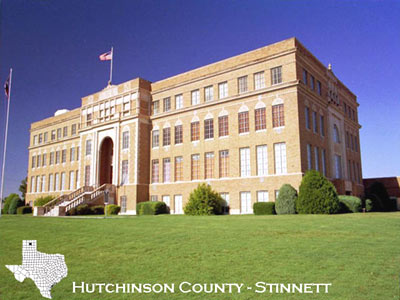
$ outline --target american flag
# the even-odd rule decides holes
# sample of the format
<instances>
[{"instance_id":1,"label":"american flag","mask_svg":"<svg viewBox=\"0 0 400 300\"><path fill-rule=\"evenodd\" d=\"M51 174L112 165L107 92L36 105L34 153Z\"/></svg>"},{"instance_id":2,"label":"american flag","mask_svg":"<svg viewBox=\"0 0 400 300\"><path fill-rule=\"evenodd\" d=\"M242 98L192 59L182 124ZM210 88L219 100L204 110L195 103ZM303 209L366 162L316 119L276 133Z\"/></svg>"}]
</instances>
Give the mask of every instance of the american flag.
<instances>
[{"instance_id":1,"label":"american flag","mask_svg":"<svg viewBox=\"0 0 400 300\"><path fill-rule=\"evenodd\" d=\"M4 84L4 88L5 94L7 98L8 101L9 97L9 85L10 77L8 77Z\"/></svg>"},{"instance_id":2,"label":"american flag","mask_svg":"<svg viewBox=\"0 0 400 300\"><path fill-rule=\"evenodd\" d=\"M112 51L108 51L108 52L101 54L99 57L100 60L103 61L111 60L112 58Z\"/></svg>"}]
</instances>

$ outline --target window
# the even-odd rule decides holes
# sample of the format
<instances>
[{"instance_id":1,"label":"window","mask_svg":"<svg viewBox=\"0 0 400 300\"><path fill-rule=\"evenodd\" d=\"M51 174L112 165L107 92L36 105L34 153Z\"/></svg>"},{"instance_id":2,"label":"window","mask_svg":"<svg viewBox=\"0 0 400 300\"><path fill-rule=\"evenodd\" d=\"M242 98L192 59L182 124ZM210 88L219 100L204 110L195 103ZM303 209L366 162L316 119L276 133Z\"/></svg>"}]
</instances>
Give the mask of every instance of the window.
<instances>
[{"instance_id":1,"label":"window","mask_svg":"<svg viewBox=\"0 0 400 300\"><path fill-rule=\"evenodd\" d=\"M321 136L325 136L325 131L324 120L324 116L322 115L320 115L320 130Z\"/></svg>"},{"instance_id":2,"label":"window","mask_svg":"<svg viewBox=\"0 0 400 300\"><path fill-rule=\"evenodd\" d=\"M46 143L48 140L48 132L45 132L44 135L44 142Z\"/></svg>"},{"instance_id":3,"label":"window","mask_svg":"<svg viewBox=\"0 0 400 300\"><path fill-rule=\"evenodd\" d=\"M56 139L56 132L57 131L53 130L51 132L51 139L52 141Z\"/></svg>"},{"instance_id":4,"label":"window","mask_svg":"<svg viewBox=\"0 0 400 300\"><path fill-rule=\"evenodd\" d=\"M90 169L90 165L86 165L88 166L85 166L85 186L90 186L90 179L91 175L90 172L91 174Z\"/></svg>"},{"instance_id":5,"label":"window","mask_svg":"<svg viewBox=\"0 0 400 300\"><path fill-rule=\"evenodd\" d=\"M319 151L318 147L315 147L314 151L315 159L315 170L319 171L320 170L319 165Z\"/></svg>"},{"instance_id":6,"label":"window","mask_svg":"<svg viewBox=\"0 0 400 300\"><path fill-rule=\"evenodd\" d=\"M92 122L92 113L88 113L86 116L86 124L87 126L91 126ZM60 130L60 135L61 133L61 129L59 129L57 131L57 138L59 138L58 131Z\"/></svg>"},{"instance_id":7,"label":"window","mask_svg":"<svg viewBox=\"0 0 400 300\"><path fill-rule=\"evenodd\" d=\"M76 148L72 147L70 149L70 160L72 163L75 159L75 149Z\"/></svg>"},{"instance_id":8,"label":"window","mask_svg":"<svg viewBox=\"0 0 400 300\"><path fill-rule=\"evenodd\" d=\"M309 107L306 106L305 109L305 119L306 127L307 129L311 129L310 123L309 112L309 110L310 112Z\"/></svg>"},{"instance_id":9,"label":"window","mask_svg":"<svg viewBox=\"0 0 400 300\"><path fill-rule=\"evenodd\" d=\"M79 158L80 154L80 147L78 147L80 146L76 147L76 160L79 161L80 157Z\"/></svg>"},{"instance_id":10,"label":"window","mask_svg":"<svg viewBox=\"0 0 400 300\"><path fill-rule=\"evenodd\" d=\"M54 178L53 174L49 174L48 190L49 192L53 192L54 190Z\"/></svg>"},{"instance_id":11,"label":"window","mask_svg":"<svg viewBox=\"0 0 400 300\"><path fill-rule=\"evenodd\" d=\"M60 183L59 178L60 180L59 176L59 173L55 173L55 180L54 185L55 183L54 190L54 191L58 191L60 190L59 188L60 184L59 186Z\"/></svg>"},{"instance_id":12,"label":"window","mask_svg":"<svg viewBox=\"0 0 400 300\"><path fill-rule=\"evenodd\" d=\"M322 95L322 86L320 81L317 81L317 93L320 95Z\"/></svg>"},{"instance_id":13,"label":"window","mask_svg":"<svg viewBox=\"0 0 400 300\"><path fill-rule=\"evenodd\" d=\"M176 126L175 127L175 144L181 144L183 141L183 129L182 125L178 125Z\"/></svg>"},{"instance_id":14,"label":"window","mask_svg":"<svg viewBox=\"0 0 400 300\"><path fill-rule=\"evenodd\" d=\"M334 159L335 163L335 178L338 179L342 178L342 173L341 160L341 156L337 155L334 156L335 160Z\"/></svg>"},{"instance_id":15,"label":"window","mask_svg":"<svg viewBox=\"0 0 400 300\"><path fill-rule=\"evenodd\" d=\"M153 148L158 147L159 147L159 130L153 130L152 135L152 146Z\"/></svg>"},{"instance_id":16,"label":"window","mask_svg":"<svg viewBox=\"0 0 400 300\"><path fill-rule=\"evenodd\" d=\"M76 182L76 188L79 188L80 186L79 170L78 170L75 172L76 176L75 175Z\"/></svg>"},{"instance_id":17,"label":"window","mask_svg":"<svg viewBox=\"0 0 400 300\"><path fill-rule=\"evenodd\" d=\"M242 76L244 77L239 77L238 80L238 90L239 94L242 93L244 93L248 91L247 76Z\"/></svg>"},{"instance_id":18,"label":"window","mask_svg":"<svg viewBox=\"0 0 400 300\"><path fill-rule=\"evenodd\" d=\"M92 141L90 140L86 140L86 156L91 155L92 149Z\"/></svg>"},{"instance_id":19,"label":"window","mask_svg":"<svg viewBox=\"0 0 400 300\"><path fill-rule=\"evenodd\" d=\"M200 138L200 123L198 122L192 122L191 125L191 141L198 141Z\"/></svg>"},{"instance_id":20,"label":"window","mask_svg":"<svg viewBox=\"0 0 400 300\"><path fill-rule=\"evenodd\" d=\"M268 160L267 149L267 145L261 145L256 147L257 161L257 175L260 176L268 175Z\"/></svg>"},{"instance_id":21,"label":"window","mask_svg":"<svg viewBox=\"0 0 400 300\"><path fill-rule=\"evenodd\" d=\"M53 165L54 163L54 152L50 152L49 165Z\"/></svg>"},{"instance_id":22,"label":"window","mask_svg":"<svg viewBox=\"0 0 400 300\"><path fill-rule=\"evenodd\" d=\"M354 136L354 145L355 143L354 147L356 152L358 152L359 146L358 140L358 136Z\"/></svg>"},{"instance_id":23,"label":"window","mask_svg":"<svg viewBox=\"0 0 400 300\"><path fill-rule=\"evenodd\" d=\"M206 86L204 90L205 94L205 100L206 102L214 100L213 90L213 86L208 86L207 88Z\"/></svg>"},{"instance_id":24,"label":"window","mask_svg":"<svg viewBox=\"0 0 400 300\"><path fill-rule=\"evenodd\" d=\"M67 151L68 150L64 149L62 151L62 163L65 163L66 161Z\"/></svg>"},{"instance_id":25,"label":"window","mask_svg":"<svg viewBox=\"0 0 400 300\"><path fill-rule=\"evenodd\" d=\"M337 124L334 124L333 131L333 139L335 143L340 143L339 131L337 126L335 125Z\"/></svg>"},{"instance_id":26,"label":"window","mask_svg":"<svg viewBox=\"0 0 400 300\"><path fill-rule=\"evenodd\" d=\"M275 173L278 174L283 174L287 173L287 169L286 152L286 144L284 143L277 143L275 144L274 145L275 165Z\"/></svg>"},{"instance_id":27,"label":"window","mask_svg":"<svg viewBox=\"0 0 400 300\"><path fill-rule=\"evenodd\" d=\"M250 148L241 148L240 151L240 176L243 177L248 177L251 175L250 168Z\"/></svg>"},{"instance_id":28,"label":"window","mask_svg":"<svg viewBox=\"0 0 400 300\"><path fill-rule=\"evenodd\" d=\"M47 162L47 154L46 153L42 155L42 166L45 167Z\"/></svg>"},{"instance_id":29,"label":"window","mask_svg":"<svg viewBox=\"0 0 400 300\"><path fill-rule=\"evenodd\" d=\"M219 89L219 99L222 99L228 97L228 86L227 82L222 82L224 83L219 83L218 87Z\"/></svg>"},{"instance_id":30,"label":"window","mask_svg":"<svg viewBox=\"0 0 400 300\"><path fill-rule=\"evenodd\" d=\"M62 172L61 175L61 191L64 191L66 186L65 185L65 178L66 180L65 176L66 178L65 174L66 176L65 172Z\"/></svg>"},{"instance_id":31,"label":"window","mask_svg":"<svg viewBox=\"0 0 400 300\"><path fill-rule=\"evenodd\" d=\"M40 134L39 135L39 136L38 140L39 138L39 143L40 145L43 141L43 137L42 133Z\"/></svg>"},{"instance_id":32,"label":"window","mask_svg":"<svg viewBox=\"0 0 400 300\"><path fill-rule=\"evenodd\" d=\"M170 162L170 158L164 158L163 161L163 182L170 182L171 180L171 175Z\"/></svg>"},{"instance_id":33,"label":"window","mask_svg":"<svg viewBox=\"0 0 400 300\"><path fill-rule=\"evenodd\" d=\"M250 132L249 131L249 112L247 111L243 112L238 113L238 119L239 127L238 125L239 134L244 133Z\"/></svg>"},{"instance_id":34,"label":"window","mask_svg":"<svg viewBox=\"0 0 400 300\"><path fill-rule=\"evenodd\" d=\"M160 111L160 101L158 100L156 101L154 101L153 104L153 115L158 114Z\"/></svg>"},{"instance_id":35,"label":"window","mask_svg":"<svg viewBox=\"0 0 400 300\"><path fill-rule=\"evenodd\" d=\"M60 139L61 137L61 132L62 134L61 129L60 127L58 130L57 128L57 139ZM91 117L91 114L90 115Z\"/></svg>"},{"instance_id":36,"label":"window","mask_svg":"<svg viewBox=\"0 0 400 300\"><path fill-rule=\"evenodd\" d=\"M60 151L56 151L56 162L55 160L56 164L58 164L60 163Z\"/></svg>"},{"instance_id":37,"label":"window","mask_svg":"<svg viewBox=\"0 0 400 300\"><path fill-rule=\"evenodd\" d=\"M219 152L219 177L221 178L230 176L229 175L229 150L223 150Z\"/></svg>"},{"instance_id":38,"label":"window","mask_svg":"<svg viewBox=\"0 0 400 300\"><path fill-rule=\"evenodd\" d=\"M40 176L36 176L36 192L39 192L37 193L41 192L40 188L41 188L40 180Z\"/></svg>"},{"instance_id":39,"label":"window","mask_svg":"<svg viewBox=\"0 0 400 300\"><path fill-rule=\"evenodd\" d=\"M313 91L315 88L315 81L314 76L310 75L310 86Z\"/></svg>"},{"instance_id":40,"label":"window","mask_svg":"<svg viewBox=\"0 0 400 300\"><path fill-rule=\"evenodd\" d=\"M254 74L254 82L255 90L256 90L260 89L265 88L265 80L264 73L263 71Z\"/></svg>"},{"instance_id":41,"label":"window","mask_svg":"<svg viewBox=\"0 0 400 300\"><path fill-rule=\"evenodd\" d=\"M223 193L220 193L221 198L223 199L225 203L223 203L223 212L224 214L228 214L229 212L229 193L225 192L221 192Z\"/></svg>"},{"instance_id":42,"label":"window","mask_svg":"<svg viewBox=\"0 0 400 300\"><path fill-rule=\"evenodd\" d=\"M252 212L251 205L251 193L249 192L240 192L241 211L242 214L248 214Z\"/></svg>"},{"instance_id":43,"label":"window","mask_svg":"<svg viewBox=\"0 0 400 300\"><path fill-rule=\"evenodd\" d=\"M163 111L166 112L170 111L171 109L171 104L170 97L166 97L168 98L164 98L163 101Z\"/></svg>"},{"instance_id":44,"label":"window","mask_svg":"<svg viewBox=\"0 0 400 300\"><path fill-rule=\"evenodd\" d=\"M122 135L122 149L128 149L129 147L129 131L124 131Z\"/></svg>"},{"instance_id":45,"label":"window","mask_svg":"<svg viewBox=\"0 0 400 300\"><path fill-rule=\"evenodd\" d=\"M63 128L63 137L66 137L68 134L68 127L66 126L64 127Z\"/></svg>"},{"instance_id":46,"label":"window","mask_svg":"<svg viewBox=\"0 0 400 300\"><path fill-rule=\"evenodd\" d=\"M268 191L257 191L257 202L269 202L269 198Z\"/></svg>"},{"instance_id":47,"label":"window","mask_svg":"<svg viewBox=\"0 0 400 300\"><path fill-rule=\"evenodd\" d=\"M322 149L321 152L322 169L322 173L325 177L326 175L326 153L325 149Z\"/></svg>"},{"instance_id":48,"label":"window","mask_svg":"<svg viewBox=\"0 0 400 300\"><path fill-rule=\"evenodd\" d=\"M273 127L281 127L285 126L284 117L284 106L283 104L280 104L272 106L272 111Z\"/></svg>"},{"instance_id":49,"label":"window","mask_svg":"<svg viewBox=\"0 0 400 300\"><path fill-rule=\"evenodd\" d=\"M75 173L74 171L70 171L69 174L69 190L73 190L75 189L74 184L75 186L75 181L74 176L75 178Z\"/></svg>"},{"instance_id":50,"label":"window","mask_svg":"<svg viewBox=\"0 0 400 300\"><path fill-rule=\"evenodd\" d=\"M159 160L157 159L153 160L152 161L152 183L158 183L159 181Z\"/></svg>"},{"instance_id":51,"label":"window","mask_svg":"<svg viewBox=\"0 0 400 300\"><path fill-rule=\"evenodd\" d=\"M31 178L31 193L34 193L35 191L35 178L33 175Z\"/></svg>"},{"instance_id":52,"label":"window","mask_svg":"<svg viewBox=\"0 0 400 300\"><path fill-rule=\"evenodd\" d=\"M209 153L205 153L205 179L212 178L214 177L214 153L212 152L207 152Z\"/></svg>"},{"instance_id":53,"label":"window","mask_svg":"<svg viewBox=\"0 0 400 300\"><path fill-rule=\"evenodd\" d=\"M162 200L169 208L170 204L170 196L168 195L164 195L162 196Z\"/></svg>"},{"instance_id":54,"label":"window","mask_svg":"<svg viewBox=\"0 0 400 300\"><path fill-rule=\"evenodd\" d=\"M199 154L195 154L191 156L191 180L196 180L200 179L200 156Z\"/></svg>"},{"instance_id":55,"label":"window","mask_svg":"<svg viewBox=\"0 0 400 300\"><path fill-rule=\"evenodd\" d=\"M183 179L183 157L181 156L177 156L179 157L175 157L175 181L182 181Z\"/></svg>"},{"instance_id":56,"label":"window","mask_svg":"<svg viewBox=\"0 0 400 300\"><path fill-rule=\"evenodd\" d=\"M314 110L312 113L312 115L313 129L314 133L318 133L318 127L317 118L317 114Z\"/></svg>"},{"instance_id":57,"label":"window","mask_svg":"<svg viewBox=\"0 0 400 300\"><path fill-rule=\"evenodd\" d=\"M310 170L312 169L312 155L311 151L312 153L311 145L309 144L307 144L307 169Z\"/></svg>"},{"instance_id":58,"label":"window","mask_svg":"<svg viewBox=\"0 0 400 300\"><path fill-rule=\"evenodd\" d=\"M183 214L182 196L183 195L175 195L174 198L174 213L177 214Z\"/></svg>"},{"instance_id":59,"label":"window","mask_svg":"<svg viewBox=\"0 0 400 300\"><path fill-rule=\"evenodd\" d=\"M200 104L200 94L199 90L195 90L191 92L191 104L194 105Z\"/></svg>"},{"instance_id":60,"label":"window","mask_svg":"<svg viewBox=\"0 0 400 300\"><path fill-rule=\"evenodd\" d=\"M219 137L226 136L230 135L229 134L229 131L228 116L222 116L218 118L218 119Z\"/></svg>"},{"instance_id":61,"label":"window","mask_svg":"<svg viewBox=\"0 0 400 300\"><path fill-rule=\"evenodd\" d=\"M121 209L121 213L126 213L127 211L127 196L123 195L125 196L121 196L120 199Z\"/></svg>"},{"instance_id":62,"label":"window","mask_svg":"<svg viewBox=\"0 0 400 300\"><path fill-rule=\"evenodd\" d=\"M352 171L352 164L351 160L348 160L348 180L353 180L353 177L354 173Z\"/></svg>"},{"instance_id":63,"label":"window","mask_svg":"<svg viewBox=\"0 0 400 300\"><path fill-rule=\"evenodd\" d=\"M282 67L280 66L271 69L271 77L272 85L273 85L277 84L282 83Z\"/></svg>"},{"instance_id":64,"label":"window","mask_svg":"<svg viewBox=\"0 0 400 300\"><path fill-rule=\"evenodd\" d=\"M154 202L158 201L158 196L156 195L151 195L151 198L150 198L152 202Z\"/></svg>"},{"instance_id":65,"label":"window","mask_svg":"<svg viewBox=\"0 0 400 300\"><path fill-rule=\"evenodd\" d=\"M275 190L275 202L278 198L279 194L279 190Z\"/></svg>"},{"instance_id":66,"label":"window","mask_svg":"<svg viewBox=\"0 0 400 300\"><path fill-rule=\"evenodd\" d=\"M31 165L32 168L35 168L36 166L36 156L32 156Z\"/></svg>"},{"instance_id":67,"label":"window","mask_svg":"<svg viewBox=\"0 0 400 300\"><path fill-rule=\"evenodd\" d=\"M45 175L42 175L41 182L41 192L45 192L46 183L46 179Z\"/></svg>"},{"instance_id":68,"label":"window","mask_svg":"<svg viewBox=\"0 0 400 300\"><path fill-rule=\"evenodd\" d=\"M128 175L128 160L124 160L122 161L121 172L121 185L127 184L129 180Z\"/></svg>"},{"instance_id":69,"label":"window","mask_svg":"<svg viewBox=\"0 0 400 300\"><path fill-rule=\"evenodd\" d=\"M308 73L304 68L303 70L303 82L306 86L308 83Z\"/></svg>"},{"instance_id":70,"label":"window","mask_svg":"<svg viewBox=\"0 0 400 300\"><path fill-rule=\"evenodd\" d=\"M169 146L171 141L170 140L171 136L170 135L170 127L166 127L168 128L163 128L163 146Z\"/></svg>"},{"instance_id":71,"label":"window","mask_svg":"<svg viewBox=\"0 0 400 300\"><path fill-rule=\"evenodd\" d=\"M75 135L76 133L76 124L73 124L71 127L71 135Z\"/></svg>"},{"instance_id":72,"label":"window","mask_svg":"<svg viewBox=\"0 0 400 300\"><path fill-rule=\"evenodd\" d=\"M204 120L204 138L206 139L210 139L214 138L214 134L213 119L208 119Z\"/></svg>"},{"instance_id":73,"label":"window","mask_svg":"<svg viewBox=\"0 0 400 300\"><path fill-rule=\"evenodd\" d=\"M176 109L180 109L183 108L183 97L181 93L180 95L176 95L175 98L175 107Z\"/></svg>"},{"instance_id":74,"label":"window","mask_svg":"<svg viewBox=\"0 0 400 300\"><path fill-rule=\"evenodd\" d=\"M38 141L37 140L37 135L34 135L33 138L33 145L37 145Z\"/></svg>"},{"instance_id":75,"label":"window","mask_svg":"<svg viewBox=\"0 0 400 300\"><path fill-rule=\"evenodd\" d=\"M255 110L255 131L267 129L266 128L266 109L265 107L263 108L259 108Z\"/></svg>"}]
</instances>

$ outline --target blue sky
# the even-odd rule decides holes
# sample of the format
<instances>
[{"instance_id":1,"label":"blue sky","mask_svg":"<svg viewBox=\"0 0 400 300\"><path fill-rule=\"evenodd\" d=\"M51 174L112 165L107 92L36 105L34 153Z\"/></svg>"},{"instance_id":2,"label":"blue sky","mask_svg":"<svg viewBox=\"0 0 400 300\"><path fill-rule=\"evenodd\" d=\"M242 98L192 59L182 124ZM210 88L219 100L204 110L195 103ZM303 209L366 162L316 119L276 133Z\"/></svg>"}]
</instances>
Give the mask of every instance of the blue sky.
<instances>
[{"instance_id":1,"label":"blue sky","mask_svg":"<svg viewBox=\"0 0 400 300\"><path fill-rule=\"evenodd\" d=\"M36 1L14 0L0 0L0 80L2 86L7 77L10 66L14 69L9 137L5 183L5 194L18 190L19 182L27 175L29 133L30 123L53 115L56 110L62 108L72 109L80 106L81 97L103 89L108 81L109 63L99 61L98 55L115 46L113 83L119 83L138 77L154 81L291 37L295 36L324 64L332 63L334 72L357 96L360 104L359 114L363 172L364 177L376 177L400 175L400 83L400 1L240 1L128 1L40 0ZM0 102L0 133L4 133L5 105L3 97ZM3 138L0 143L3 148Z\"/></svg>"}]
</instances>

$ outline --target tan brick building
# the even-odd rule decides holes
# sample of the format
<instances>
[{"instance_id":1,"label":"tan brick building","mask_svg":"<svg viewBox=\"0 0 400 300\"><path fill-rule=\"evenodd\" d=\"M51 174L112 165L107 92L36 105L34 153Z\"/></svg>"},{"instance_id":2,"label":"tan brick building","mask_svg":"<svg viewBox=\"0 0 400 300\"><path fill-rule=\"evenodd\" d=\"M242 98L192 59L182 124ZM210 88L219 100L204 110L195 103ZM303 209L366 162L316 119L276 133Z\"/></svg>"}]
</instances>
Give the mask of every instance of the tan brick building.
<instances>
[{"instance_id":1,"label":"tan brick building","mask_svg":"<svg viewBox=\"0 0 400 300\"><path fill-rule=\"evenodd\" d=\"M103 194L105 183L112 192L112 201L121 205L123 214L135 214L137 202L149 200L165 201L170 207L172 213L181 213L191 191L201 182L208 183L226 199L232 214L251 213L253 203L259 201L275 201L276 194L282 184L289 183L298 188L303 175L309 169L317 169L333 182L341 194L362 195L363 191L357 109L359 105L354 94L335 76L330 67L326 68L295 37L287 40L230 58L153 83L139 78L117 85L111 85L98 93L82 98L82 107L32 124L29 157L27 202L51 193L64 199L55 201L51 206L64 206L74 202L82 194Z\"/></svg>"}]
</instances>

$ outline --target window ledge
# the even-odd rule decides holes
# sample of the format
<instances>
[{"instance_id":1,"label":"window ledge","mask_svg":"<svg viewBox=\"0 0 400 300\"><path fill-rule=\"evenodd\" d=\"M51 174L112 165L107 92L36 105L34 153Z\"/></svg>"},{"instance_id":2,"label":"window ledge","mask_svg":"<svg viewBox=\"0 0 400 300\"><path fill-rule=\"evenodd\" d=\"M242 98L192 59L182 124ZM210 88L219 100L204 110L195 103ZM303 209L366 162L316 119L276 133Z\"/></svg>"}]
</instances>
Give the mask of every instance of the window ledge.
<instances>
[{"instance_id":1,"label":"window ledge","mask_svg":"<svg viewBox=\"0 0 400 300\"><path fill-rule=\"evenodd\" d=\"M239 133L239 136L249 135L250 132L245 132L243 133Z\"/></svg>"},{"instance_id":2,"label":"window ledge","mask_svg":"<svg viewBox=\"0 0 400 300\"><path fill-rule=\"evenodd\" d=\"M205 141L213 141L215 139L213 138L209 138L207 139L203 140Z\"/></svg>"},{"instance_id":3,"label":"window ledge","mask_svg":"<svg viewBox=\"0 0 400 300\"><path fill-rule=\"evenodd\" d=\"M254 131L257 133L267 132L267 129L261 129L259 130Z\"/></svg>"},{"instance_id":4,"label":"window ledge","mask_svg":"<svg viewBox=\"0 0 400 300\"><path fill-rule=\"evenodd\" d=\"M224 135L226 136L220 136L219 139L225 139L229 138L229 135Z\"/></svg>"}]
</instances>

